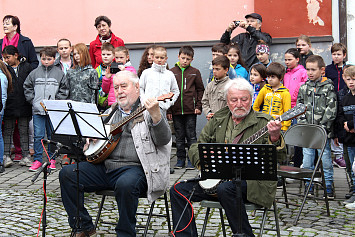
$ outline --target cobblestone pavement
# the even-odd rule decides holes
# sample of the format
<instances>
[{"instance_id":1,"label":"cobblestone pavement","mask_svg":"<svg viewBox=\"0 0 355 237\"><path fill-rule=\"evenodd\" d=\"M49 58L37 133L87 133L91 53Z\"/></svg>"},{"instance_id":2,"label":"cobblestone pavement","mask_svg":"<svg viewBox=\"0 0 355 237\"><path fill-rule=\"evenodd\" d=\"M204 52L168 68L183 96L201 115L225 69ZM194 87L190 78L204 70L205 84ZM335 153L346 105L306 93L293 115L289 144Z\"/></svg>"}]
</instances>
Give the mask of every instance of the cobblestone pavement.
<instances>
[{"instance_id":1,"label":"cobblestone pavement","mask_svg":"<svg viewBox=\"0 0 355 237\"><path fill-rule=\"evenodd\" d=\"M30 181L34 173L28 172L26 168L15 164L0 175L0 236L36 236L43 206L43 179L41 176L34 184ZM292 223L297 213L297 208L293 207L287 208L284 204L278 203L281 236L355 236L355 211L346 209L342 203L345 193L349 190L344 169L334 168L335 174L335 185L336 199L330 202L331 215L327 218L324 201L308 200L297 226L293 226ZM49 176L47 182L47 221L46 236L69 236L70 232L65 211L61 202L58 175L60 164L56 164L58 169ZM212 210L208 224L205 236L222 236L221 225L218 210ZM168 236L168 229L166 219L153 217L148 236ZM108 222L117 220L117 213L115 201L112 197L107 197L101 219ZM94 194L87 194L85 202L90 214L94 217L96 216L101 197ZM182 168L169 177L171 186L177 181L195 177L197 171L187 171ZM193 203L198 230L201 231L206 209L200 207L199 203ZM98 227L98 236L115 236L114 225L100 223ZM248 212L252 226L258 226L261 221L262 212ZM148 212L149 206L146 199L141 198L138 211ZM158 199L154 213L163 213L164 205L162 201ZM273 228L275 224L273 215L269 213L266 226ZM303 191L298 182L287 186L298 192ZM264 231L264 236L276 236L276 231ZM138 216L137 220L140 225L145 223L146 217ZM172 166L176 163L176 159L173 154L171 162ZM144 230L138 229L137 236L142 236ZM227 237L232 235L228 226L227 228ZM282 200L280 189L276 195ZM301 199L295 199L299 204ZM41 230L38 236L42 236Z\"/></svg>"}]
</instances>

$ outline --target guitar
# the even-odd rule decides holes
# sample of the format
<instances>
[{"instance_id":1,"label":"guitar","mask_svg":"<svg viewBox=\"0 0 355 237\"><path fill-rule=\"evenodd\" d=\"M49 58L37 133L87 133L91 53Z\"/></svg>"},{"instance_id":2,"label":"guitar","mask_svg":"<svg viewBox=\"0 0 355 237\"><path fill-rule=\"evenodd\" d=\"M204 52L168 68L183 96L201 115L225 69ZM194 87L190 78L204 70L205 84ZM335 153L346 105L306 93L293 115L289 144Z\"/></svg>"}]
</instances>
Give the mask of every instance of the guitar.
<instances>
[{"instance_id":1,"label":"guitar","mask_svg":"<svg viewBox=\"0 0 355 237\"><path fill-rule=\"evenodd\" d=\"M84 153L88 162L96 164L103 162L113 151L118 144L119 140L116 135L122 133L122 127L130 121L142 114L146 109L142 104L133 112L128 116L124 117L121 121L115 124L111 125L105 125L106 130L110 131L108 136L108 140L97 140L94 144L91 140L88 149ZM159 101L164 101L168 99L171 100L174 95L171 91L170 93L162 95L156 98Z\"/></svg>"},{"instance_id":2,"label":"guitar","mask_svg":"<svg viewBox=\"0 0 355 237\"><path fill-rule=\"evenodd\" d=\"M297 117L305 113L306 111L306 106L303 104L298 104L293 108L287 111L279 117L274 120L276 120L281 122L283 121L287 121ZM203 188L205 193L211 195L215 195L217 190L217 186L222 182L226 181L227 180L215 179L206 179L208 180L199 181L199 185ZM238 144L252 144L268 132L267 126L265 126L259 130L251 136L240 143Z\"/></svg>"}]
</instances>

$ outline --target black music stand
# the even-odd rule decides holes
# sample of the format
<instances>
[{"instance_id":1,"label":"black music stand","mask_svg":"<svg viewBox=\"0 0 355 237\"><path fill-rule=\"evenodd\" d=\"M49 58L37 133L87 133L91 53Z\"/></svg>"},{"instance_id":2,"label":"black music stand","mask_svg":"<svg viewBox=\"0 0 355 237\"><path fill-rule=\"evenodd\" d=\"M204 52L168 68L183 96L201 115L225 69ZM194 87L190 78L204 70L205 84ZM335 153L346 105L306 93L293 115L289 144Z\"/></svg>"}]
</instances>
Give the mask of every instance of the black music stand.
<instances>
[{"instance_id":1,"label":"black music stand","mask_svg":"<svg viewBox=\"0 0 355 237\"><path fill-rule=\"evenodd\" d=\"M242 203L241 180L268 180L277 181L277 161L276 148L274 145L256 144L249 145L216 143L202 143L198 145L201 169L201 179L225 179L230 180L231 178L236 186L236 192L238 215L238 226L237 233L232 236L245 236L242 232L241 207Z\"/></svg>"},{"instance_id":2,"label":"black music stand","mask_svg":"<svg viewBox=\"0 0 355 237\"><path fill-rule=\"evenodd\" d=\"M79 207L79 167L80 157L84 155L78 151L81 151L84 144L83 138L103 139L107 140L107 134L102 120L95 104L78 102L69 100L44 100L43 102L45 106L44 109L49 116L54 128L53 134L59 134L74 137L76 137L76 142L72 144L67 145L72 148L76 154L77 160L77 165L75 170L77 175L77 211L75 221L75 226L70 236L76 235L77 230L81 228L80 212Z\"/></svg>"}]
</instances>

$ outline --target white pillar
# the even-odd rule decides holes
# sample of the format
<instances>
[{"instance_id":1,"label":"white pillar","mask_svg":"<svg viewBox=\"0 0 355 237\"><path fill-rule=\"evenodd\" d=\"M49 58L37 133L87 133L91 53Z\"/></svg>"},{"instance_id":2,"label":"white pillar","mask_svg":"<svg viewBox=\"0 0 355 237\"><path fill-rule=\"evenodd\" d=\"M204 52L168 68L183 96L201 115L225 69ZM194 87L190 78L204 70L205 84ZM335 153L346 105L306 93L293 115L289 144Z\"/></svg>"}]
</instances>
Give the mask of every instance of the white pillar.
<instances>
[{"instance_id":1,"label":"white pillar","mask_svg":"<svg viewBox=\"0 0 355 237\"><path fill-rule=\"evenodd\" d=\"M353 0L347 0L347 42L348 58L348 62L355 64L355 1Z\"/></svg>"},{"instance_id":2,"label":"white pillar","mask_svg":"<svg viewBox=\"0 0 355 237\"><path fill-rule=\"evenodd\" d=\"M340 39L339 32L339 0L332 0L332 34L334 41L332 42L336 43L339 43Z\"/></svg>"}]
</instances>

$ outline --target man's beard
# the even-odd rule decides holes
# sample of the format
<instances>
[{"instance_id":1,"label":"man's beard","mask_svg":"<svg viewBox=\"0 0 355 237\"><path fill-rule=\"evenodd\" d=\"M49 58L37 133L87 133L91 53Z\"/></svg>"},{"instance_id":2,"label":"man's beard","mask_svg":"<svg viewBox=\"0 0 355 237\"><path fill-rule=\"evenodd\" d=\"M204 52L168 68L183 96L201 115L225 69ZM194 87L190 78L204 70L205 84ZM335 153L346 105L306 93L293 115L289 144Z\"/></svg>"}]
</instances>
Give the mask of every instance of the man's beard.
<instances>
[{"instance_id":1,"label":"man's beard","mask_svg":"<svg viewBox=\"0 0 355 237\"><path fill-rule=\"evenodd\" d=\"M243 107L239 108L237 107L233 110L232 115L233 117L238 119L239 118L243 118L247 116L251 110L251 107L248 108L250 109L246 109ZM240 114L238 114L234 113L238 110L242 110L246 113Z\"/></svg>"}]
</instances>

